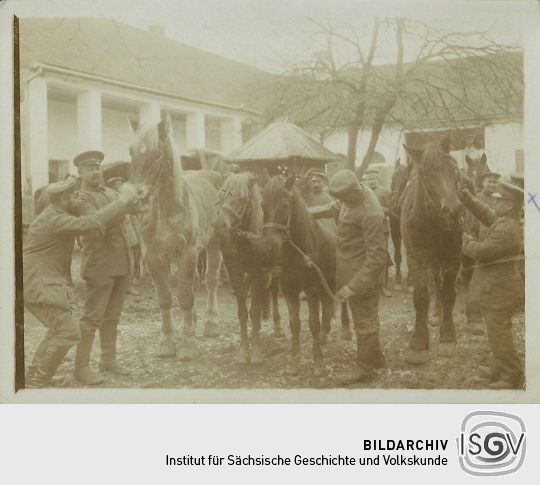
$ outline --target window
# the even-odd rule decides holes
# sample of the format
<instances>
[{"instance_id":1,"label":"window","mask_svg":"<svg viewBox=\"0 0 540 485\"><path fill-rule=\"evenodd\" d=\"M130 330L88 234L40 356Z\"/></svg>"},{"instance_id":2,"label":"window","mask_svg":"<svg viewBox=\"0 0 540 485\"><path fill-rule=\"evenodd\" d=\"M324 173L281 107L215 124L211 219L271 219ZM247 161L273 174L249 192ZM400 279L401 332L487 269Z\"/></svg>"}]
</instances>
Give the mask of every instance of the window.
<instances>
[{"instance_id":1,"label":"window","mask_svg":"<svg viewBox=\"0 0 540 485\"><path fill-rule=\"evenodd\" d=\"M58 182L56 181L62 180L68 175L69 171L69 160L49 160L49 183Z\"/></svg>"}]
</instances>

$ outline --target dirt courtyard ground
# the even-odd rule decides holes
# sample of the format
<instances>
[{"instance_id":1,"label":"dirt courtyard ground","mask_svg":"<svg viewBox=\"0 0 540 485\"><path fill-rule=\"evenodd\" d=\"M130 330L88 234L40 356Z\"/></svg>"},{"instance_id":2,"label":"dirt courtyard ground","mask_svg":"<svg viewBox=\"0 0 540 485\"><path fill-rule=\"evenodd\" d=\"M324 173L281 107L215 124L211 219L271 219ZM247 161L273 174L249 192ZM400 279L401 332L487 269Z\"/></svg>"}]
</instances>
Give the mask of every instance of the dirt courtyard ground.
<instances>
[{"instance_id":1,"label":"dirt courtyard ground","mask_svg":"<svg viewBox=\"0 0 540 485\"><path fill-rule=\"evenodd\" d=\"M262 347L264 362L261 366L239 365L235 361L240 339L235 300L229 285L225 282L219 291L220 336L212 339L202 338L205 301L205 290L199 292L196 302L198 318L197 334L198 358L186 363L176 358L163 359L156 356L160 334L160 313L153 283L148 275L136 281L137 296L127 295L121 321L118 342L118 356L120 361L132 370L131 376L106 375L105 382L99 387L116 388L200 388L233 389L266 388L285 389L302 388L325 389L339 387L335 374L349 368L355 358L355 341L345 341L340 338L340 323L334 320L328 344L323 347L326 371L323 377L314 376L312 370L311 336L307 322L307 303L302 301L302 370L298 376L283 375L290 348L290 336L285 300L280 296L280 308L284 338L279 339L272 335L273 322L262 322ZM416 366L405 363L405 354L414 319L412 296L406 289L392 289L392 297L380 297L381 340L387 366L378 372L378 377L369 383L352 385L348 388L417 389L486 389L489 381L480 377L477 371L480 360L488 352L486 335L476 336L467 331L464 315L464 295L459 293L454 313L458 337L457 354L450 358L437 356L438 327L430 325L431 339L430 361L424 365ZM28 365L45 329L31 314L25 311L25 358ZM84 294L84 282L77 276L79 264L74 260L74 318L79 320ZM524 313L514 316L514 337L520 356L524 358ZM67 378L67 387L79 387L73 377L73 362L75 350L71 349L58 374ZM97 369L99 355L99 338L95 340L91 364ZM179 306L175 304L173 316L178 332L181 327Z\"/></svg>"}]
</instances>

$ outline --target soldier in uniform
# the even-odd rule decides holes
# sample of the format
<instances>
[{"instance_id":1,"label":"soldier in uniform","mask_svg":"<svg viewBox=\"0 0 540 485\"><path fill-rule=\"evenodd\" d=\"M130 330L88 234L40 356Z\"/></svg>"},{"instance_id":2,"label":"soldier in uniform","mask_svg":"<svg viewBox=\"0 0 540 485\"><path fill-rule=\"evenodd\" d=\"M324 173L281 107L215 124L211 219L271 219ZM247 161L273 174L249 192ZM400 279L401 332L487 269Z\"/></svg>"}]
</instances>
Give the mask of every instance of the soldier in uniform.
<instances>
[{"instance_id":1,"label":"soldier in uniform","mask_svg":"<svg viewBox=\"0 0 540 485\"><path fill-rule=\"evenodd\" d=\"M498 191L499 187L500 174L492 172L486 172L480 176L478 182L482 188L477 197L481 202L493 210L498 199L492 195ZM468 293L467 295L465 312L470 331L474 334L480 335L484 333L484 328L480 309L471 301ZM465 222L466 232L474 236L479 240L483 240L488 228L469 212L467 212ZM465 255L462 262L462 282L468 286L472 275L474 261Z\"/></svg>"},{"instance_id":2,"label":"soldier in uniform","mask_svg":"<svg viewBox=\"0 0 540 485\"><path fill-rule=\"evenodd\" d=\"M121 375L127 375L131 372L121 365L116 358L117 329L123 305L130 267L129 248L122 229L126 217L123 215L110 221L103 230L88 233L81 237L82 252L81 265L81 274L86 284L86 298L82 317L80 322L81 332L81 342L78 346L75 361L75 378L84 385L100 384L103 380L103 376L92 371L89 366L90 355L94 339L95 331L99 329L101 352L100 370L112 372ZM79 154L74 160L82 182L80 213L86 215L93 214L117 198L117 192L103 185L101 166L104 154L98 151L90 151Z\"/></svg>"},{"instance_id":3,"label":"soldier in uniform","mask_svg":"<svg viewBox=\"0 0 540 485\"><path fill-rule=\"evenodd\" d=\"M384 213L374 193L367 187L359 183L355 175L351 170L344 169L339 171L331 178L329 186L330 194L340 200L343 205L338 225L336 261L336 282L339 289L336 296L340 301L348 301L353 317L357 342L357 361L351 372L338 377L342 383L350 383L367 380L375 375L374 369L384 367L384 358L380 348L378 312L381 286L387 258L387 249L384 231Z\"/></svg>"},{"instance_id":4,"label":"soldier in uniform","mask_svg":"<svg viewBox=\"0 0 540 485\"><path fill-rule=\"evenodd\" d=\"M501 183L500 192L492 194L497 200L492 210L475 198L466 190L462 190L460 195L463 205L475 215L488 228L482 240L478 240L467 234L464 235L463 253L475 260L476 264L470 285L471 299L480 306L487 332L489 345L495 360L494 365L490 368L481 367L480 372L494 381L489 385L493 389L516 389L522 387L524 377L522 365L514 347L511 328L511 318L524 300L524 286L518 269L523 247L523 231L519 222L524 193L521 189L510 184Z\"/></svg>"},{"instance_id":5,"label":"soldier in uniform","mask_svg":"<svg viewBox=\"0 0 540 485\"><path fill-rule=\"evenodd\" d=\"M79 217L75 216L79 202L78 183L72 177L52 184L46 189L50 204L30 225L23 253L24 295L24 305L48 330L35 353L29 372L27 384L31 387L41 388L49 385L56 371L69 349L80 341L80 327L73 320L69 303L69 282L65 273L66 259L70 257L73 248L75 236L90 230L98 230L114 218L123 213L130 202L135 199L135 188L128 184L122 190L117 200L113 201L91 215Z\"/></svg>"},{"instance_id":6,"label":"soldier in uniform","mask_svg":"<svg viewBox=\"0 0 540 485\"><path fill-rule=\"evenodd\" d=\"M390 234L390 220L389 220L391 208L391 191L379 185L380 183L380 173L378 168L372 167L365 171L366 184L375 194L383 210L385 216L384 225L384 232L388 249L388 242ZM393 262L388 251L387 252L387 262L384 277L384 281L382 291L383 296L392 296L388 288L388 271L390 266L392 266Z\"/></svg>"}]
</instances>

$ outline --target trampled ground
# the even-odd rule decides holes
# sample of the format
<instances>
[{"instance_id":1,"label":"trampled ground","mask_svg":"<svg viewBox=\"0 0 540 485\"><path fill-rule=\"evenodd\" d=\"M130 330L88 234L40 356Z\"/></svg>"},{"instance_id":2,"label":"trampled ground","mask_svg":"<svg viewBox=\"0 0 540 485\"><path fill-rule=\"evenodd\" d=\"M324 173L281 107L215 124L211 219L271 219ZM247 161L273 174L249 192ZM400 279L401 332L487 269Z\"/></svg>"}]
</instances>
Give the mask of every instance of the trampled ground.
<instances>
[{"instance_id":1,"label":"trampled ground","mask_svg":"<svg viewBox=\"0 0 540 485\"><path fill-rule=\"evenodd\" d=\"M148 275L136 283L139 296L127 296L120 326L118 349L120 361L132 370L132 375L124 377L107 374L102 387L119 388L272 388L282 389L303 388L325 389L339 387L335 375L351 366L355 355L355 341L341 341L339 329L341 323L334 321L328 344L323 349L327 373L322 377L314 377L312 370L311 337L307 321L307 303L302 301L302 373L297 376L285 376L284 372L290 347L290 335L285 301L280 296L280 308L285 338L279 339L272 336L272 321L264 322L262 328L262 346L264 362L261 366L248 366L236 364L235 358L239 345L239 325L236 318L236 303L230 287L225 283L219 290L220 337L213 339L197 337L199 356L193 361L183 362L176 358L163 359L156 356L160 334L160 313L152 281ZM350 386L350 388L469 389L485 389L489 383L475 371L487 350L486 336L474 336L467 331L463 313L464 295L459 294L454 313L458 335L457 354L452 358L437 357L438 327L430 327L432 344L430 361L422 366L407 365L405 358L409 335L414 319L412 296L408 291L393 289L391 297L382 297L380 306L381 338L387 365L372 382ZM25 311L25 344L26 360L28 363L46 329ZM75 318L79 319L84 293L84 283L76 276L79 267L77 259L73 266L75 275L74 292ZM514 316L514 335L516 344L522 358L524 354L524 313ZM68 378L67 387L79 387L73 376L73 360L75 352L73 348L57 373ZM205 303L204 291L200 292L196 302L199 323L196 334L202 335ZM96 337L92 359L93 365L97 368L99 353L99 343ZM179 308L176 304L173 314L178 329L181 329Z\"/></svg>"}]
</instances>

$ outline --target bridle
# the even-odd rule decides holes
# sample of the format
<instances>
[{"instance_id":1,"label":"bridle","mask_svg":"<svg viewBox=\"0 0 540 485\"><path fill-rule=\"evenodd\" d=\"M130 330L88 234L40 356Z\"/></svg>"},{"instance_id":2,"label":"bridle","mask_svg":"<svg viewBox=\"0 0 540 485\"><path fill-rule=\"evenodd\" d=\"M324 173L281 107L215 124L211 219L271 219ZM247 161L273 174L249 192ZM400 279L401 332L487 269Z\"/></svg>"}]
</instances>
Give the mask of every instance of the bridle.
<instances>
[{"instance_id":1,"label":"bridle","mask_svg":"<svg viewBox=\"0 0 540 485\"><path fill-rule=\"evenodd\" d=\"M419 168L416 173L416 177L422 189L427 200L426 206L431 205L441 219L445 220L446 218L443 214L443 212L440 208L440 204L433 196L431 191L430 191L426 182L424 174ZM460 187L462 183L462 179L458 168L455 168L455 173L457 177L458 184ZM458 227L464 223L462 217L458 217L460 218L456 221Z\"/></svg>"},{"instance_id":2,"label":"bridle","mask_svg":"<svg viewBox=\"0 0 540 485\"><path fill-rule=\"evenodd\" d=\"M237 223L237 227L241 227L243 222L245 218L249 213L252 207L252 203L249 197L242 205L242 210L238 212L236 211L230 206L226 204L226 201L218 201L219 209L217 210L222 210L231 214ZM232 227L235 228L235 226Z\"/></svg>"},{"instance_id":3,"label":"bridle","mask_svg":"<svg viewBox=\"0 0 540 485\"><path fill-rule=\"evenodd\" d=\"M284 233L290 240L290 229L293 209L292 205L293 207L292 192L289 198L289 210L287 219L286 224L281 224L273 222L268 222L263 224L263 231L269 228L276 229Z\"/></svg>"}]
</instances>

